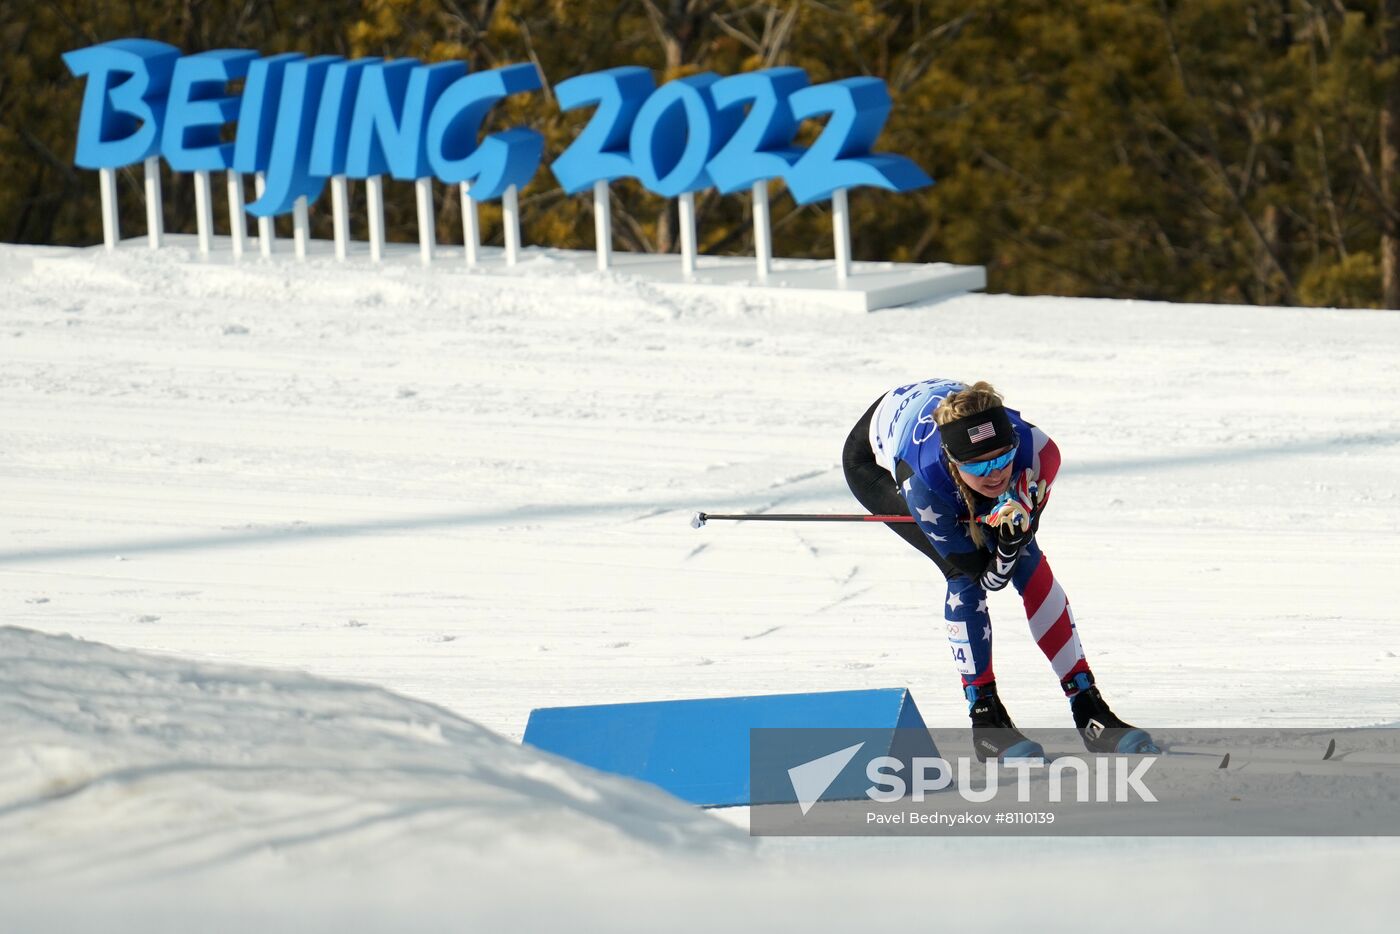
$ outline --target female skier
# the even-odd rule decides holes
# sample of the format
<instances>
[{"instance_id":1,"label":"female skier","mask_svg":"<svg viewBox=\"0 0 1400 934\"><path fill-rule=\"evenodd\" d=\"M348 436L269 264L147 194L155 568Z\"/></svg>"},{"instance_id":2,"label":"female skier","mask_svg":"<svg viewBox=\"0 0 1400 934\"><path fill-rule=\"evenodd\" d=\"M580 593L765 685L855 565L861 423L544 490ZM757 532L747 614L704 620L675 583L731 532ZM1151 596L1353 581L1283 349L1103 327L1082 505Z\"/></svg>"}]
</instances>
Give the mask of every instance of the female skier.
<instances>
[{"instance_id":1,"label":"female skier","mask_svg":"<svg viewBox=\"0 0 1400 934\"><path fill-rule=\"evenodd\" d=\"M944 608L949 641L970 708L974 748L979 759L1043 755L1042 747L1019 733L998 696L992 662L992 630L986 594L1013 584L1022 597L1032 636L1050 662L1070 703L1074 722L1090 752L1156 752L1149 734L1120 720L1101 697L1077 637L1074 619L1065 595L1034 538L1061 460L1057 447L1045 433L1002 405L1002 396L986 381L969 385L946 379L932 379L894 389L877 400L856 424L844 445L843 464L848 485L861 504L875 514L910 514L916 522L888 526L934 562L948 580Z\"/></svg>"}]
</instances>

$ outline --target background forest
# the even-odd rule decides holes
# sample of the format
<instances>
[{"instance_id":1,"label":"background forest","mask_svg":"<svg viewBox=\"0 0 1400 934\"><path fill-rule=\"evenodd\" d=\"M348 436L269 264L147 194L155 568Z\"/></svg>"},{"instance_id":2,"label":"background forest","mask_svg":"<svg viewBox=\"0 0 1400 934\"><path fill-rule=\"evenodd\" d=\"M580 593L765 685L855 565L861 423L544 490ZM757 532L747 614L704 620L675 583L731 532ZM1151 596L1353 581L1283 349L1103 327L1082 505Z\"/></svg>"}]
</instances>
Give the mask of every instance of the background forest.
<instances>
[{"instance_id":1,"label":"background forest","mask_svg":"<svg viewBox=\"0 0 1400 934\"><path fill-rule=\"evenodd\" d=\"M59 57L65 51L128 35L164 40L189 53L218 48L467 60L477 70L533 60L547 82L543 93L513 98L494 111L486 131L527 124L546 135L546 165L575 137L592 111L560 113L549 88L566 77L625 64L649 65L660 82L707 69L725 75L779 64L805 67L814 83L862 74L885 78L896 105L876 148L912 157L938 181L934 187L903 196L862 188L851 195L855 258L987 264L991 292L1298 305L1400 307L1400 0L765 0L142 0L9 0L0 7L0 240L85 245L101 241L96 174L71 165L82 91ZM591 196L566 196L544 166L521 196L525 243L592 248ZM612 186L617 247L632 250L675 250L674 205L625 180ZM799 206L773 186L775 255L824 257L831 251L827 204ZM709 193L697 199L702 252L752 252L748 197ZM416 241L412 185L390 182L385 204L390 239ZM166 176L166 230L193 231L193 190L189 176ZM144 231L140 168L122 172L123 229ZM456 190L439 184L438 241L461 242ZM311 209L314 235L330 237L328 195ZM487 242L500 242L497 211L482 211ZM365 237L362 193L354 190L354 236ZM821 127L805 126L800 141L809 142Z\"/></svg>"}]
</instances>

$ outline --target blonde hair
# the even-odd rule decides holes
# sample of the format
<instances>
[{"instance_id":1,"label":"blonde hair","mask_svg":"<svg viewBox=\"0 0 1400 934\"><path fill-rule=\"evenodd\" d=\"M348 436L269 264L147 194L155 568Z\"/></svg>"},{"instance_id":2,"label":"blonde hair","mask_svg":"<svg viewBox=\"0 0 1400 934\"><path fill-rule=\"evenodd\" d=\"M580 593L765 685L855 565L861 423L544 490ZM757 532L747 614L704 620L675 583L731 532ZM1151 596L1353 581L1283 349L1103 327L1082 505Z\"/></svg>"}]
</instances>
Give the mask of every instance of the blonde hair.
<instances>
[{"instance_id":1,"label":"blonde hair","mask_svg":"<svg viewBox=\"0 0 1400 934\"><path fill-rule=\"evenodd\" d=\"M942 426L957 419L982 412L1003 404L1003 396L987 381L978 381L964 389L948 395L934 411L933 417L936 424ZM969 534L978 548L983 547L986 540L978 523L974 493L961 477L955 467L950 471L969 513Z\"/></svg>"}]
</instances>

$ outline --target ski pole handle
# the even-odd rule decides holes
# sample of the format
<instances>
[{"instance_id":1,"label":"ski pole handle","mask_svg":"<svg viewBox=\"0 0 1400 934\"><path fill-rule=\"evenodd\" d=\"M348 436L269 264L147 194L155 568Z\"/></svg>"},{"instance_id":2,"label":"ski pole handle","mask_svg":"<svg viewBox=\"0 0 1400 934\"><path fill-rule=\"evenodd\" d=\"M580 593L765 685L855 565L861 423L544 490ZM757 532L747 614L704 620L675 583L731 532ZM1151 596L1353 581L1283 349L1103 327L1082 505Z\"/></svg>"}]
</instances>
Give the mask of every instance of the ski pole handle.
<instances>
[{"instance_id":1,"label":"ski pole handle","mask_svg":"<svg viewBox=\"0 0 1400 934\"><path fill-rule=\"evenodd\" d=\"M713 514L697 511L692 517L691 524L693 528L702 528L709 520L750 521L819 522L854 522L905 523L915 521L911 515L832 514L817 514L807 513L785 514L758 513L742 514Z\"/></svg>"}]
</instances>

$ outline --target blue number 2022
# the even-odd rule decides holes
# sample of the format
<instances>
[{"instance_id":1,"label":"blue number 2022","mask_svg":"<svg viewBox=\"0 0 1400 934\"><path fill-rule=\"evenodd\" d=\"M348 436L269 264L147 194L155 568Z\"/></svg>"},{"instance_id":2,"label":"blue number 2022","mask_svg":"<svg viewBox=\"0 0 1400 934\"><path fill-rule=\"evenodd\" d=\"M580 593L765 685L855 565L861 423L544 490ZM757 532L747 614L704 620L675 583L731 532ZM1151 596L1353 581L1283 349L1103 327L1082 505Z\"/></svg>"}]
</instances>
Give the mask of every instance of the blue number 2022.
<instances>
[{"instance_id":1,"label":"blue number 2022","mask_svg":"<svg viewBox=\"0 0 1400 934\"><path fill-rule=\"evenodd\" d=\"M870 152L889 115L892 104L884 82L875 78L853 78L810 87L801 68L774 68L723 78L705 74L675 80L656 90L647 68L625 67L577 77L561 83L555 92L564 111L596 103L597 109L585 129L550 167L567 193L576 193L598 182L633 176L654 193L669 196L713 186L728 194L770 178L782 178L799 204L827 198L837 189L870 186L905 192L932 184L930 177L907 157ZM800 121L829 114L829 121L814 144L805 150L792 144Z\"/></svg>"}]
</instances>

